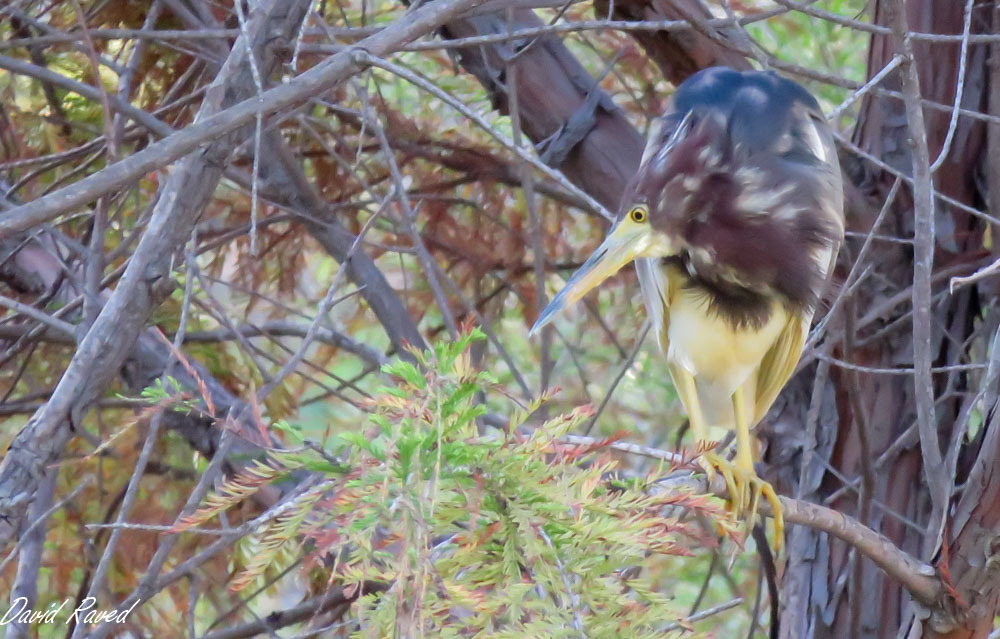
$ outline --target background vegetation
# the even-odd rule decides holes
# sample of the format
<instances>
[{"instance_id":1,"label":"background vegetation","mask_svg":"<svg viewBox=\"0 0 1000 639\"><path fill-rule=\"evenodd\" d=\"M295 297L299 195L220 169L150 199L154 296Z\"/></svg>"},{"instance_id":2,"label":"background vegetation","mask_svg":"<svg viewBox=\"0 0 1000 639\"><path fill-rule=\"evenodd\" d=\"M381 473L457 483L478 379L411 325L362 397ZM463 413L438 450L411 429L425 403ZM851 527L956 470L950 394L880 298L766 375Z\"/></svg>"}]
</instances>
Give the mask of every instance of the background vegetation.
<instances>
[{"instance_id":1,"label":"background vegetation","mask_svg":"<svg viewBox=\"0 0 1000 639\"><path fill-rule=\"evenodd\" d=\"M848 185L849 244L802 371L764 425L771 479L790 497L827 507L819 524L794 532L778 565L786 637L887 637L915 623L930 636L989 637L1000 587L994 585L1000 507L983 514L964 500L967 481L987 491L972 502L988 503L998 481L987 470L994 451L992 343L997 323L991 280L976 276L952 294L949 283L990 265L997 210L988 188L1000 165L986 156L998 122L995 98L996 3L919 0L526 2L441 0L411 7L391 2L12 1L0 9L0 202L0 350L2 592L28 597L36 609L93 595L104 609L141 600L128 622L131 633L205 637L304 636L768 636L770 600L752 539L744 547L710 487L692 480L683 414L655 341L649 338L633 272L625 270L535 340L526 332L547 299L599 243L649 125L684 76L711 64L776 68L809 87L837 127ZM921 232L922 174L911 165L910 67L921 80L931 160L946 159L930 184L937 206L929 236ZM923 341L937 441L929 448L919 394ZM833 510L857 517L860 538L837 541ZM866 558L907 553L888 578ZM938 249L933 271L920 272L922 236ZM108 625L74 630L73 636L102 637L120 630ZM69 636L64 625L38 625L39 636ZM268 90L283 84L297 95L279 104ZM905 5L910 24L900 31L892 13ZM932 339L919 341L923 308ZM6 637L32 636L10 624Z\"/></svg>"}]
</instances>

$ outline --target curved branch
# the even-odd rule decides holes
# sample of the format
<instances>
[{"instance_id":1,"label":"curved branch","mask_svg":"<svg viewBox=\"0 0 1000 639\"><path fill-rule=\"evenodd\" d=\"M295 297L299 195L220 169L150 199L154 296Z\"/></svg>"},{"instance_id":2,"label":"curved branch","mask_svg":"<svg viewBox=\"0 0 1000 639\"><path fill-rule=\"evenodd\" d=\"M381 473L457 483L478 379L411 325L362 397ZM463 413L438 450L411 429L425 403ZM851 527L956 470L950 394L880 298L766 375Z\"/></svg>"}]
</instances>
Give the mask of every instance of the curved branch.
<instances>
[{"instance_id":1,"label":"curved branch","mask_svg":"<svg viewBox=\"0 0 1000 639\"><path fill-rule=\"evenodd\" d=\"M822 531L845 542L878 566L888 575L898 580L918 602L930 608L939 609L944 589L934 567L917 559L896 546L890 539L866 526L856 519L825 506L780 495L785 521ZM728 493L724 479L718 476L710 483L704 475L694 475L685 473L658 484L660 488L669 490L686 489L701 493L710 493L725 499ZM607 447L624 453L643 456L679 465L690 465L691 458L665 450L624 442L610 442ZM584 436L566 435L560 441L574 445L599 446L603 443L598 439ZM760 506L760 513L771 516L770 507L765 501Z\"/></svg>"},{"instance_id":2,"label":"curved branch","mask_svg":"<svg viewBox=\"0 0 1000 639\"><path fill-rule=\"evenodd\" d=\"M943 592L942 586L934 567L919 560L899 548L885 536L869 528L856 519L825 506L788 497L780 496L785 521L825 532L845 542L878 566L888 575L898 580L917 601L929 607L936 606ZM770 514L769 509L762 504L761 511Z\"/></svg>"}]
</instances>

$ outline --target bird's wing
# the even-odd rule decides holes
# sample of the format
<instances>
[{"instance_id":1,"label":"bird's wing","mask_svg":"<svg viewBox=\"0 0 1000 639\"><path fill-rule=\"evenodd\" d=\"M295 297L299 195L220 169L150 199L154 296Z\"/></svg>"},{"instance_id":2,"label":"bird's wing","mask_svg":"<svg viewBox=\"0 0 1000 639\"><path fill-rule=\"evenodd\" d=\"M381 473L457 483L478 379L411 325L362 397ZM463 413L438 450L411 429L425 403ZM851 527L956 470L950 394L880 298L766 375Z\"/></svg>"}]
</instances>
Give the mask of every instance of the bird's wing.
<instances>
[{"instance_id":1,"label":"bird's wing","mask_svg":"<svg viewBox=\"0 0 1000 639\"><path fill-rule=\"evenodd\" d=\"M753 424L759 424L796 368L807 340L813 312L805 313L788 313L788 319L775 343L764 356L758 368ZM821 298L826 287L830 284L840 245L839 241L829 248L817 251L813 258L820 265L824 280L822 287L817 291L817 297ZM840 219L839 224L844 224Z\"/></svg>"},{"instance_id":2,"label":"bird's wing","mask_svg":"<svg viewBox=\"0 0 1000 639\"><path fill-rule=\"evenodd\" d=\"M753 420L752 425L761 421L796 368L806 341L811 320L812 313L803 314L789 313L786 322L773 346L767 352L758 367Z\"/></svg>"}]
</instances>

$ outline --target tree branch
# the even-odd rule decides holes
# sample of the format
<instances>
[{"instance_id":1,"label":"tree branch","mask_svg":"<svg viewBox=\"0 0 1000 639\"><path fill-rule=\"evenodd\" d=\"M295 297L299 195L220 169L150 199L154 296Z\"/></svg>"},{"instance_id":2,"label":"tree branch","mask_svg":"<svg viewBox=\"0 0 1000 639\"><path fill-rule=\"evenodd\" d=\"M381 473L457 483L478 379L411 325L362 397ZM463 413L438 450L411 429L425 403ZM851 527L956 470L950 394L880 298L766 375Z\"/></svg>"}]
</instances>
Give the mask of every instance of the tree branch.
<instances>
[{"instance_id":1,"label":"tree branch","mask_svg":"<svg viewBox=\"0 0 1000 639\"><path fill-rule=\"evenodd\" d=\"M344 52L288 83L264 93L260 99L248 99L227 111L218 109L235 66L245 54L245 44L237 57L231 57L208 95L197 122L147 149L71 186L7 213L0 225L12 230L27 220L41 220L58 213L89 200L96 185L106 190L130 181L122 177L150 162L162 166L166 157L192 150L200 141L228 133L227 137L186 161L170 175L145 234L136 249L122 279L83 340L48 403L39 410L16 437L0 466L0 513L5 517L0 530L0 543L12 537L31 498L32 488L42 468L58 456L71 434L69 423L79 422L125 358L152 309L169 293L168 276L174 252L183 244L221 172L230 150L236 146L238 125L250 122L257 112L269 112L301 101L348 77L357 67L350 52ZM362 43L365 49L382 54L429 31L471 5L476 0L442 0L415 10ZM159 152L148 152L158 146Z\"/></svg>"},{"instance_id":2,"label":"tree branch","mask_svg":"<svg viewBox=\"0 0 1000 639\"><path fill-rule=\"evenodd\" d=\"M914 388L917 412L917 420L924 475L933 506L931 521L934 528L925 539L923 553L924 557L930 557L940 544L952 482L945 473L938 433L932 372L932 301L931 278L933 269L935 234L935 220L932 176L926 135L914 133L926 131L920 100L920 86L913 50L907 34L908 30L903 0L895 0L891 3L892 25L897 47L904 57L901 77L905 111L910 133L908 137L913 167L914 232L913 285L912 290L913 322Z\"/></svg>"},{"instance_id":3,"label":"tree branch","mask_svg":"<svg viewBox=\"0 0 1000 639\"><path fill-rule=\"evenodd\" d=\"M247 98L231 107L204 116L185 128L114 164L73 184L6 212L0 219L0 237L19 230L25 230L85 204L108 192L119 188L192 152L205 142L230 134L255 120L258 114L266 115L293 107L325 91L359 70L359 65L354 61L353 48L336 55L288 82L266 91L258 97ZM356 48L381 56L427 33L475 4L477 0L441 0L418 7L387 27L359 43Z\"/></svg>"},{"instance_id":4,"label":"tree branch","mask_svg":"<svg viewBox=\"0 0 1000 639\"><path fill-rule=\"evenodd\" d=\"M721 45L704 35L692 30L633 32L632 36L671 82L678 84L697 71L708 67L721 65L741 69L749 69L750 65L744 56ZM731 24L711 19L711 15L699 0L597 0L594 4L595 14L633 23L651 19L679 21L690 26L689 17L695 16L704 21L706 25L719 29L721 33L731 34L734 28Z\"/></svg>"},{"instance_id":5,"label":"tree branch","mask_svg":"<svg viewBox=\"0 0 1000 639\"><path fill-rule=\"evenodd\" d=\"M205 634L201 639L243 639L269 633L296 623L302 622L325 612L350 603L354 599L345 596L342 589L337 588L325 595L313 598L287 609L270 613L264 618Z\"/></svg>"},{"instance_id":6,"label":"tree branch","mask_svg":"<svg viewBox=\"0 0 1000 639\"><path fill-rule=\"evenodd\" d=\"M934 567L918 560L896 546L891 540L866 526L854 518L822 505L780 495L785 521L825 532L845 542L897 580L920 602L929 607L939 607L943 590ZM689 489L699 493L709 492L723 498L729 497L725 480L718 475L710 484L704 475L685 474L659 483L657 487L667 490ZM679 454L651 447L623 442L611 442L607 447L624 453L656 459L675 464L689 464L691 459ZM569 434L560 440L575 445L593 446L601 444L598 439ZM759 512L768 516L772 515L769 505L762 500Z\"/></svg>"}]
</instances>

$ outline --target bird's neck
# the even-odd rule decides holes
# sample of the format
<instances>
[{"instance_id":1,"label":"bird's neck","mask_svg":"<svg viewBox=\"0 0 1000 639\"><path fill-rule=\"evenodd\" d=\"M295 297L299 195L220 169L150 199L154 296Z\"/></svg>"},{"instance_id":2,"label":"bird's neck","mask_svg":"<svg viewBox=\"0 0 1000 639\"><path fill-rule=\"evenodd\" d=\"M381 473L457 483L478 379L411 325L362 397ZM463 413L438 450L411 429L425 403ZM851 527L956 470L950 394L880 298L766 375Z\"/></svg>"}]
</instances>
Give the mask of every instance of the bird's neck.
<instances>
[{"instance_id":1,"label":"bird's neck","mask_svg":"<svg viewBox=\"0 0 1000 639\"><path fill-rule=\"evenodd\" d=\"M746 286L726 278L718 270L712 269L698 268L685 252L679 256L667 259L674 261L685 280L682 286L704 296L711 311L739 329L758 329L764 326L770 318L777 301L773 293Z\"/></svg>"}]
</instances>

